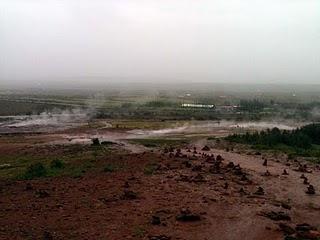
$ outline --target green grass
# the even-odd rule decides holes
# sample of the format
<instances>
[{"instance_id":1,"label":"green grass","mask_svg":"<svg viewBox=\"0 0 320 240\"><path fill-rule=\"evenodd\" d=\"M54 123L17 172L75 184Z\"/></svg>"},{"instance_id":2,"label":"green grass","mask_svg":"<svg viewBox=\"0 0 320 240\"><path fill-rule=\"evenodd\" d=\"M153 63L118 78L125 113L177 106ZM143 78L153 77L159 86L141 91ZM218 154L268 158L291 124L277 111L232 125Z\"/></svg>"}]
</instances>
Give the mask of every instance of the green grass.
<instances>
[{"instance_id":1,"label":"green grass","mask_svg":"<svg viewBox=\"0 0 320 240\"><path fill-rule=\"evenodd\" d=\"M51 169L63 169L65 167L65 163L61 160L57 159L55 159L51 161L50 165Z\"/></svg>"},{"instance_id":2,"label":"green grass","mask_svg":"<svg viewBox=\"0 0 320 240\"><path fill-rule=\"evenodd\" d=\"M156 170L158 166L155 164L149 164L145 166L144 169L144 174L147 175L153 175Z\"/></svg>"},{"instance_id":3,"label":"green grass","mask_svg":"<svg viewBox=\"0 0 320 240\"><path fill-rule=\"evenodd\" d=\"M23 179L31 179L43 177L47 176L48 172L47 168L41 163L34 163L36 164L31 164L24 173L21 177Z\"/></svg>"},{"instance_id":4,"label":"green grass","mask_svg":"<svg viewBox=\"0 0 320 240\"><path fill-rule=\"evenodd\" d=\"M93 147L78 146L72 145L74 146L64 146L63 149L46 153L39 152L37 148L27 153L19 153L19 150L13 154L0 157L0 165L4 165L6 167L0 168L0 179L31 179L41 177L68 176L77 177L81 176L86 172L96 167L99 168L97 165L99 161L103 161L104 158L111 150L103 146ZM35 164L41 164L44 169L41 169L40 165ZM34 169L34 165L39 168Z\"/></svg>"},{"instance_id":5,"label":"green grass","mask_svg":"<svg viewBox=\"0 0 320 240\"><path fill-rule=\"evenodd\" d=\"M141 238L143 238L145 236L146 232L145 228L142 226L136 226L135 228L134 226L133 233L134 237Z\"/></svg>"},{"instance_id":6,"label":"green grass","mask_svg":"<svg viewBox=\"0 0 320 240\"><path fill-rule=\"evenodd\" d=\"M103 171L106 172L110 172L108 173L114 172L120 169L121 167L119 165L108 163L110 164L108 164L105 166Z\"/></svg>"}]
</instances>

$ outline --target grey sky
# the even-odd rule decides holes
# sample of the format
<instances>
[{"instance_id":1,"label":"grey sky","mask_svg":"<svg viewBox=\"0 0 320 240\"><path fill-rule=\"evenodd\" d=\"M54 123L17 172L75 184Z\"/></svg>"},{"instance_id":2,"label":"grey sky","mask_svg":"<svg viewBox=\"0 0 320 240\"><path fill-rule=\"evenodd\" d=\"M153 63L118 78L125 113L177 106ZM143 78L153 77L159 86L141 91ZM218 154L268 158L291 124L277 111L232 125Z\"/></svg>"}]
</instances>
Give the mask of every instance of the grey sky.
<instances>
[{"instance_id":1,"label":"grey sky","mask_svg":"<svg viewBox=\"0 0 320 240\"><path fill-rule=\"evenodd\" d=\"M148 81L171 80L202 82L307 83L320 83L320 0L104 0L0 0L0 83L34 81L58 81L62 78L78 78L85 82L91 76L95 76L119 79Z\"/></svg>"}]
</instances>

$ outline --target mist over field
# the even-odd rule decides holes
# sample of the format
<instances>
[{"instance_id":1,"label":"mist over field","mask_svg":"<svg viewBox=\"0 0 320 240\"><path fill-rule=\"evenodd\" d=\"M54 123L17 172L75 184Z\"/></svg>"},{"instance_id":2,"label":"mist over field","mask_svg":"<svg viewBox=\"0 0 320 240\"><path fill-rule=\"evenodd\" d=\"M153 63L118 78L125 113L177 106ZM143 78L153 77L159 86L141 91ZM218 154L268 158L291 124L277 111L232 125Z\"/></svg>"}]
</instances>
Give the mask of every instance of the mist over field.
<instances>
[{"instance_id":1,"label":"mist over field","mask_svg":"<svg viewBox=\"0 0 320 240\"><path fill-rule=\"evenodd\" d=\"M316 0L228 0L200 1L184 0L163 1L149 0L112 0L108 1L92 0L69 1L47 0L42 1L32 0L1 0L0 5L0 86L21 86L43 87L67 85L76 86L102 85L117 83L204 83L307 84L318 84L320 73L320 43L320 16L318 11L320 2Z\"/></svg>"}]
</instances>

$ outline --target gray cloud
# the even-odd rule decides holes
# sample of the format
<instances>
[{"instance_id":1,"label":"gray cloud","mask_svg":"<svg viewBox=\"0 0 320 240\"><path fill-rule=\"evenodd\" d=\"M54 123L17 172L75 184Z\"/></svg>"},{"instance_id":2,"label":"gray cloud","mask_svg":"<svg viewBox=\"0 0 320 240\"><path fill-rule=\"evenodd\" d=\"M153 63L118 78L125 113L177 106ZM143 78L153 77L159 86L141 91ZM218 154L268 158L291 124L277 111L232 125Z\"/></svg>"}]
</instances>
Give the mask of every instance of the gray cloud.
<instances>
[{"instance_id":1,"label":"gray cloud","mask_svg":"<svg viewBox=\"0 0 320 240\"><path fill-rule=\"evenodd\" d=\"M154 81L159 80L181 79L181 81L206 82L307 83L319 83L320 72L320 2L316 0L205 0L198 1L190 0L104 0L1 0L0 7L0 82L47 81L57 81L62 78L75 78L87 76L97 76L118 79Z\"/></svg>"}]
</instances>

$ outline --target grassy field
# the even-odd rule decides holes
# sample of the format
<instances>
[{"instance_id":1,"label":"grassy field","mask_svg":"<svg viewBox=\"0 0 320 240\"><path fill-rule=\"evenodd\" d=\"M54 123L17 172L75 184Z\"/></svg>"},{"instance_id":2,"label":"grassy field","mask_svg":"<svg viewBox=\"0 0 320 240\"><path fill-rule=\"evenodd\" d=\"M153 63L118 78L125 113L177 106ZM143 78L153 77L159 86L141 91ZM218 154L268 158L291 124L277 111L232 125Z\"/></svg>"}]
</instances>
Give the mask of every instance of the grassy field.
<instances>
[{"instance_id":1,"label":"grassy field","mask_svg":"<svg viewBox=\"0 0 320 240\"><path fill-rule=\"evenodd\" d=\"M63 175L76 177L80 176L84 173L99 166L99 162L110 154L111 150L106 146L95 146L73 145L66 146L57 146L29 147L28 151L24 152L20 151L11 154L7 154L0 157L0 179L16 179L33 178L33 175L29 171L30 166L41 164L45 169L45 173L39 175L35 174L35 177L44 177L61 176ZM103 165L99 167L103 170Z\"/></svg>"},{"instance_id":2,"label":"grassy field","mask_svg":"<svg viewBox=\"0 0 320 240\"><path fill-rule=\"evenodd\" d=\"M288 93L262 93L258 95L254 92L245 93L241 92L236 93L230 89L226 92L213 91L214 89L201 90L195 89L184 90L180 89L154 90L127 90L122 89L87 90L31 90L27 91L17 90L0 91L0 116L11 115L38 114L45 111L52 111L55 109L67 109L78 108L95 113L96 117L103 118L115 118L162 120L206 120L229 119L247 120L250 119L256 120L264 118L267 119L275 116L285 118L305 119L315 117L312 113L314 108L320 107L320 100L307 94L302 94L294 98ZM214 104L218 109L181 108L182 103ZM239 106L232 110L231 106Z\"/></svg>"}]
</instances>

